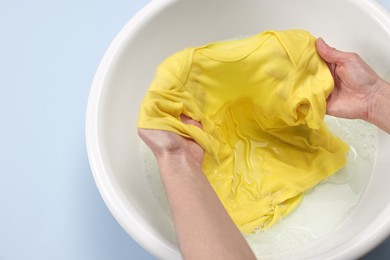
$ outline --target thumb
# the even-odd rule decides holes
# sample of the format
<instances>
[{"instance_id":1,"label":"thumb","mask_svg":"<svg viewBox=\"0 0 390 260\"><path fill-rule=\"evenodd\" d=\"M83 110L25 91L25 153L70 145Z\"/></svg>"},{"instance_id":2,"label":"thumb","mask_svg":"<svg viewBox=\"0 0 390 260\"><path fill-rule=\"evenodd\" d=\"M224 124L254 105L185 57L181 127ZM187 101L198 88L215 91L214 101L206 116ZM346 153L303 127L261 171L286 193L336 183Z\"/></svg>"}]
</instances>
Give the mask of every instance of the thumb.
<instances>
[{"instance_id":1,"label":"thumb","mask_svg":"<svg viewBox=\"0 0 390 260\"><path fill-rule=\"evenodd\" d=\"M339 51L334 48L330 47L322 38L318 38L316 41L316 45L317 51L323 60L324 59L326 62L331 63L337 63L341 60L343 53L344 52Z\"/></svg>"}]
</instances>

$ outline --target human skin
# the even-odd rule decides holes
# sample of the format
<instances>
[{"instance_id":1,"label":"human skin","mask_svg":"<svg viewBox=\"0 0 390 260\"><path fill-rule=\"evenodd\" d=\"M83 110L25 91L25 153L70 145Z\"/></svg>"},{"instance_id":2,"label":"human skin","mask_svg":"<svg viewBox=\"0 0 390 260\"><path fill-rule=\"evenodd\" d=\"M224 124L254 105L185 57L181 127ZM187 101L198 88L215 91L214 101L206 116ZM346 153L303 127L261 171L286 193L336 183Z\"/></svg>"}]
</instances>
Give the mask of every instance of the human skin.
<instances>
[{"instance_id":1,"label":"human skin","mask_svg":"<svg viewBox=\"0 0 390 260\"><path fill-rule=\"evenodd\" d=\"M181 253L184 259L222 259L227 260L232 259L255 259L254 255L246 241L228 214L202 171L202 165L204 153L203 149L193 140L182 137L177 134L161 130L143 129L138 129L139 135L151 149L155 156L159 165L160 173L174 221L176 232ZM199 123L185 116L181 116L183 122L201 127Z\"/></svg>"},{"instance_id":2,"label":"human skin","mask_svg":"<svg viewBox=\"0 0 390 260\"><path fill-rule=\"evenodd\" d=\"M167 131L148 129L138 129L139 135L151 149L157 159L162 179L174 221L180 249L184 259L255 259L254 255L246 241L231 219L202 171L202 166L204 151L195 141ZM334 79L335 86L333 91L327 99L327 113L334 116L353 119L362 119L370 122L390 133L390 84L379 77L357 54L339 51L327 45L320 37L316 42L317 51L327 63ZM181 116L182 122L202 127L199 123L185 116Z\"/></svg>"},{"instance_id":3,"label":"human skin","mask_svg":"<svg viewBox=\"0 0 390 260\"><path fill-rule=\"evenodd\" d=\"M327 45L323 39L319 38L316 42L317 50L319 54L327 63L334 79L334 89L327 100L327 114L339 117L354 119L361 119L370 122L374 124L388 133L390 133L390 84L382 79L358 54L340 51Z\"/></svg>"}]
</instances>

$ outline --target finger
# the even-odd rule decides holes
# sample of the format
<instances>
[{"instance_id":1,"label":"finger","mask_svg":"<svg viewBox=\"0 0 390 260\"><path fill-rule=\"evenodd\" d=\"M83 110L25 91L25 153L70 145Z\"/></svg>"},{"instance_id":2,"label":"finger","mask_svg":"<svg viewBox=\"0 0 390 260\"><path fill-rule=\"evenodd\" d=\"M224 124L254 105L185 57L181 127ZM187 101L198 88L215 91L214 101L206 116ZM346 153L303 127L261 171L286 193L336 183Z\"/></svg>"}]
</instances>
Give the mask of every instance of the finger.
<instances>
[{"instance_id":1,"label":"finger","mask_svg":"<svg viewBox=\"0 0 390 260\"><path fill-rule=\"evenodd\" d=\"M322 38L318 38L316 41L316 45L317 51L321 57L322 58L327 62L330 63L336 63L336 64L340 62L345 54L344 52L339 51L336 49L329 46Z\"/></svg>"},{"instance_id":2,"label":"finger","mask_svg":"<svg viewBox=\"0 0 390 260\"><path fill-rule=\"evenodd\" d=\"M202 126L200 122L196 121L189 117L183 114L181 114L180 117L183 123L193 125L198 127L202 129Z\"/></svg>"}]
</instances>

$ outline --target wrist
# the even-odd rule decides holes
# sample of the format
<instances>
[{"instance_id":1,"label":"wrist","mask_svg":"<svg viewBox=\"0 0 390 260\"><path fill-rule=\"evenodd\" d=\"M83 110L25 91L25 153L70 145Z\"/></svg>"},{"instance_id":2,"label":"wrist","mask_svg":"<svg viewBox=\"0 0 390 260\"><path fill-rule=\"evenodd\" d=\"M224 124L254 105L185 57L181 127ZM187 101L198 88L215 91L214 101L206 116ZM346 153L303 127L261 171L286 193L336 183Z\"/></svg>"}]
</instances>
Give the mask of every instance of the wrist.
<instances>
[{"instance_id":1,"label":"wrist","mask_svg":"<svg viewBox=\"0 0 390 260\"><path fill-rule=\"evenodd\" d=\"M368 107L368 115L366 120L372 123L386 131L389 132L390 128L390 122L389 118L390 114L390 83L380 79L377 84L374 92L370 100Z\"/></svg>"},{"instance_id":2,"label":"wrist","mask_svg":"<svg viewBox=\"0 0 390 260\"><path fill-rule=\"evenodd\" d=\"M164 174L166 172L188 172L197 171L202 169L202 163L196 160L192 157L189 155L185 153L180 153L176 154L162 154L160 155L156 158L160 169L160 174Z\"/></svg>"}]
</instances>

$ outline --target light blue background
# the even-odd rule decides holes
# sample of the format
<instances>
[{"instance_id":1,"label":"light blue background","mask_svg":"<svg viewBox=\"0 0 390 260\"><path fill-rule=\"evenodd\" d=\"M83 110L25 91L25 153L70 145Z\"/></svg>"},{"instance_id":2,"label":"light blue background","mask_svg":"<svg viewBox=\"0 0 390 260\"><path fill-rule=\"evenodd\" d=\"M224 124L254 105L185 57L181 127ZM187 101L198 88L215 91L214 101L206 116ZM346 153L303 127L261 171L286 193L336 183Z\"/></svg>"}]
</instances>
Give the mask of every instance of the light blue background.
<instances>
[{"instance_id":1,"label":"light blue background","mask_svg":"<svg viewBox=\"0 0 390 260\"><path fill-rule=\"evenodd\" d=\"M89 89L98 64L113 38L131 17L149 1L145 0L37 0L33 1L11 0L0 0L0 177L0 260L51 259L94 260L155 259L125 233L106 208L95 185L88 162L85 145L84 128L85 113ZM390 256L390 239L380 246L364 259L386 259L385 255ZM390 0L379 0L384 5L390 11Z\"/></svg>"}]
</instances>

